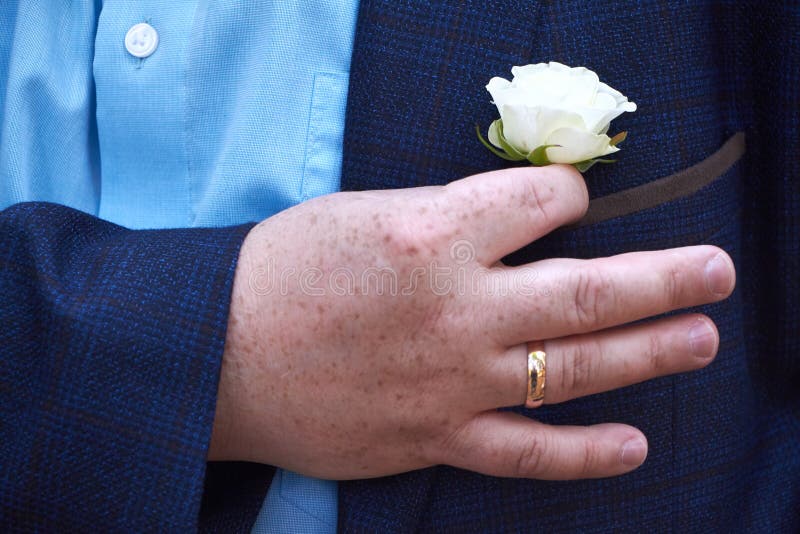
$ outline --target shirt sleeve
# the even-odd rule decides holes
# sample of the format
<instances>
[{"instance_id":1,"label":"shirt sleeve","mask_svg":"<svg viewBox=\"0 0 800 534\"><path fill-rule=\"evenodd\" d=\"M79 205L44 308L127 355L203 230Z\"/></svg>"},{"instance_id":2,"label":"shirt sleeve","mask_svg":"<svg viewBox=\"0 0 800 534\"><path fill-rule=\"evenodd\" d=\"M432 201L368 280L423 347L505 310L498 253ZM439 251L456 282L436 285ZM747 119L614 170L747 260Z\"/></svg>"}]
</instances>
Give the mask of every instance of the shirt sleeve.
<instances>
[{"instance_id":1,"label":"shirt sleeve","mask_svg":"<svg viewBox=\"0 0 800 534\"><path fill-rule=\"evenodd\" d=\"M131 231L66 207L45 203L18 204L0 212L0 525L13 531L190 531L197 527L232 286L240 246L252 224L226 228Z\"/></svg>"}]
</instances>

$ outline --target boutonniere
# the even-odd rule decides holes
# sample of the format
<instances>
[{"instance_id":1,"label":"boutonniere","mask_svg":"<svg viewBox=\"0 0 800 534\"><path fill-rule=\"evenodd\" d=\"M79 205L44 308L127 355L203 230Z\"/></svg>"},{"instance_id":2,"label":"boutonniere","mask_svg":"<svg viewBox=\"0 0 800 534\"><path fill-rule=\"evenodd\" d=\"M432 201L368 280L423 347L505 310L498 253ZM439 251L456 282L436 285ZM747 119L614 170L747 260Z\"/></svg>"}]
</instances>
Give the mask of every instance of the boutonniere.
<instances>
[{"instance_id":1,"label":"boutonniere","mask_svg":"<svg viewBox=\"0 0 800 534\"><path fill-rule=\"evenodd\" d=\"M572 68L556 62L551 62L512 68L512 81L494 76L486 87L499 111L500 119L493 121L488 130L488 142L481 133L479 125L476 129L480 141L497 156L510 161L526 161L538 166L554 163L574 164L579 171L583 172L596 163L610 163L614 161L603 157L619 150L618 145L627 137L627 132L621 132L610 138L607 134L611 121L623 113L636 111L636 105L618 91L600 81L596 73L583 67Z\"/></svg>"}]
</instances>

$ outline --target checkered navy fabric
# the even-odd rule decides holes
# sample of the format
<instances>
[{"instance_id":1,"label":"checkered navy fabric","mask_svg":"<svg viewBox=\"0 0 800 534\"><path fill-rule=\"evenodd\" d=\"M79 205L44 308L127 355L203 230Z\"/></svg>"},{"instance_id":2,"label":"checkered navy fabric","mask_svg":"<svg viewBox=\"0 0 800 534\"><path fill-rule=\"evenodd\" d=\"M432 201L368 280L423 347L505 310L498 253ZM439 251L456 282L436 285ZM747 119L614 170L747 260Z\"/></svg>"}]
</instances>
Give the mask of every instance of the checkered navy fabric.
<instances>
[{"instance_id":1,"label":"checkered navy fabric","mask_svg":"<svg viewBox=\"0 0 800 534\"><path fill-rule=\"evenodd\" d=\"M642 211L573 230L557 232L507 259L514 264L555 256L590 258L632 251L711 243L728 250L738 269L738 288L727 301L697 309L715 319L722 337L718 358L709 368L529 412L550 423L585 424L613 421L636 425L648 435L651 450L644 466L626 476L602 480L563 482L503 480L443 466L384 479L340 483L340 528L347 532L408 532L713 531L794 532L800 529L800 234L800 9L795 1L690 1L642 0L631 2L447 0L436 2L362 0L353 60L342 187L364 189L439 184L507 164L484 150L473 134L476 122L485 129L497 113L484 86L493 75L509 77L510 66L553 60L591 68L638 104L639 110L614 121L613 129L631 131L614 165L595 167L585 175L593 198L654 181L705 160L736 132L745 131L748 151L741 161L695 194Z\"/></svg>"}]
</instances>

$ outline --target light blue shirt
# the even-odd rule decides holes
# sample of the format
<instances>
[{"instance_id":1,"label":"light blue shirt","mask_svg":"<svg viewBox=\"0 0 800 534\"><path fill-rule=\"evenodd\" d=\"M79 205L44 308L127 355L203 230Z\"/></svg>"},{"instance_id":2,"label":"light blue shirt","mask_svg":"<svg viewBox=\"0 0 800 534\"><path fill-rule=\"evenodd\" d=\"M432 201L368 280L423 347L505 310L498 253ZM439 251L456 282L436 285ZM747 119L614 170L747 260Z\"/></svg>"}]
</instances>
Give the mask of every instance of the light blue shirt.
<instances>
[{"instance_id":1,"label":"light blue shirt","mask_svg":"<svg viewBox=\"0 0 800 534\"><path fill-rule=\"evenodd\" d=\"M21 201L46 200L70 206L132 228L222 226L263 219L306 199L339 189L345 106L358 0L280 0L245 2L234 0L128 0L82 1L1 0L0 11L0 209ZM278 470L253 532L334 532L337 518L336 484ZM158 47L148 58L137 58L126 49L125 35L133 25L148 22L158 35Z\"/></svg>"}]
</instances>

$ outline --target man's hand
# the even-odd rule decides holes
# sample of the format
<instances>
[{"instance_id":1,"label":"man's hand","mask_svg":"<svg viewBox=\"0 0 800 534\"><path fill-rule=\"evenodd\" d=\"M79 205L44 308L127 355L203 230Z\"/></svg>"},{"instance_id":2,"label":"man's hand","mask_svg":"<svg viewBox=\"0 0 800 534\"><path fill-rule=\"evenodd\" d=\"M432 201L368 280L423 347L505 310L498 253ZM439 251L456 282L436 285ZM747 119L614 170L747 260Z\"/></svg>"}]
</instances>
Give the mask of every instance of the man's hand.
<instances>
[{"instance_id":1,"label":"man's hand","mask_svg":"<svg viewBox=\"0 0 800 534\"><path fill-rule=\"evenodd\" d=\"M734 265L725 253L711 245L632 254L593 260L552 259L514 268L504 266L499 259L563 225L581 218L589 199L582 176L569 166L506 170L474 176L440 187L330 195L306 202L262 222L245 239L237 271L210 458L264 462L316 477L339 479L376 477L443 463L498 476L564 479L613 476L627 472L644 462L648 445L640 430L619 423L586 427L550 426L496 408L523 404L526 396L526 340L545 340L547 367L546 403L554 403L708 365L716 353L719 337L711 319L700 315L684 315L631 326L620 325L672 310L721 300L731 294L735 281Z\"/></svg>"}]
</instances>

